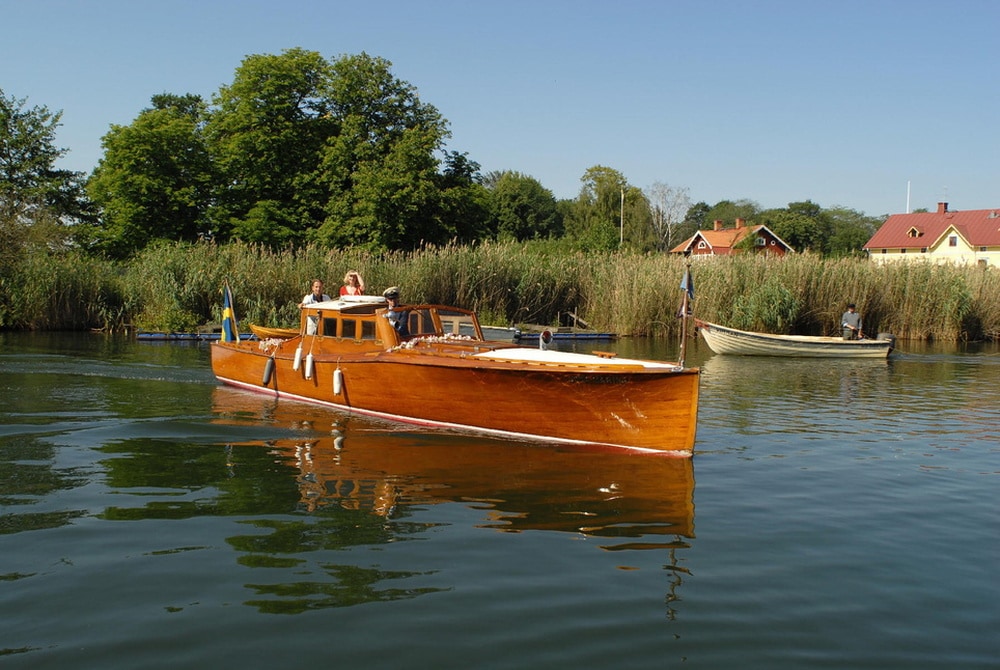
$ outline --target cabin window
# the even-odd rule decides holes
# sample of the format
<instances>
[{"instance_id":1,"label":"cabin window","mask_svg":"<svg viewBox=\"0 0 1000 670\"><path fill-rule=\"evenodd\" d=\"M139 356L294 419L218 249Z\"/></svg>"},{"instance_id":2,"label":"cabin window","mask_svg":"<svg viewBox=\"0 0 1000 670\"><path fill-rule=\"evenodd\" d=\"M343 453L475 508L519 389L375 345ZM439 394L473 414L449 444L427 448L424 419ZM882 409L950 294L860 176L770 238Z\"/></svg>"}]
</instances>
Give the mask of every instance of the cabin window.
<instances>
[{"instance_id":1,"label":"cabin window","mask_svg":"<svg viewBox=\"0 0 1000 670\"><path fill-rule=\"evenodd\" d=\"M366 320L361 323L362 328L361 339L366 340L376 340L375 329L375 321Z\"/></svg>"},{"instance_id":2,"label":"cabin window","mask_svg":"<svg viewBox=\"0 0 1000 670\"><path fill-rule=\"evenodd\" d=\"M357 321L352 319L343 319L342 321L340 337L347 339L357 339Z\"/></svg>"},{"instance_id":3,"label":"cabin window","mask_svg":"<svg viewBox=\"0 0 1000 670\"><path fill-rule=\"evenodd\" d=\"M323 318L323 328L322 335L328 337L336 337L338 324L338 319L334 318Z\"/></svg>"},{"instance_id":4,"label":"cabin window","mask_svg":"<svg viewBox=\"0 0 1000 670\"><path fill-rule=\"evenodd\" d=\"M949 239L949 246L952 247L957 247L957 236L950 236Z\"/></svg>"},{"instance_id":5,"label":"cabin window","mask_svg":"<svg viewBox=\"0 0 1000 670\"><path fill-rule=\"evenodd\" d=\"M441 323L442 332L445 334L463 335L473 337L477 336L476 335L472 317L466 313L446 311L442 310L437 314Z\"/></svg>"}]
</instances>

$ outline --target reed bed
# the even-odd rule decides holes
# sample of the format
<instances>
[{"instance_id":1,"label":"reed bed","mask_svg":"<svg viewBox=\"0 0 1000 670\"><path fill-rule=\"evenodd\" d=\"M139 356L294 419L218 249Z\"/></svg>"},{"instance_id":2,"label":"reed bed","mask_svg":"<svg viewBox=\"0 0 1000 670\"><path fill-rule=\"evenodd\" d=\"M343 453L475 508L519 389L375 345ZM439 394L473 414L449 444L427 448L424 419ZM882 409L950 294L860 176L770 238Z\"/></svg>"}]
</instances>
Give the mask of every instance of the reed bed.
<instances>
[{"instance_id":1,"label":"reed bed","mask_svg":"<svg viewBox=\"0 0 1000 670\"><path fill-rule=\"evenodd\" d=\"M901 339L972 340L1000 338L1000 275L994 268L934 265L923 262L884 266L857 259L826 259L806 254L777 259L748 254L729 258L692 258L631 252L581 253L546 243L485 243L468 246L427 247L415 252L372 253L357 249L329 250L314 246L280 251L244 244L160 244L121 264L75 253L30 256L0 273L0 328L61 330L100 329L114 331L129 328L181 331L220 321L223 286L231 285L240 323L297 327L299 302L314 278L324 279L329 294L336 294L346 270L358 270L365 279L368 294L377 294L390 285L401 286L403 301L453 304L478 310L484 324L557 326L574 313L592 328L622 335L676 337L679 333L680 280L689 262L695 281L695 315L739 328L783 333L836 334L847 302L856 302L868 333L891 332Z\"/></svg>"},{"instance_id":2,"label":"reed bed","mask_svg":"<svg viewBox=\"0 0 1000 670\"><path fill-rule=\"evenodd\" d=\"M44 254L30 254L20 259L15 269L7 268L0 275L0 328L11 330L82 330L108 324L122 324L127 318L124 286L115 268L102 261L79 254L71 254L54 257Z\"/></svg>"}]
</instances>

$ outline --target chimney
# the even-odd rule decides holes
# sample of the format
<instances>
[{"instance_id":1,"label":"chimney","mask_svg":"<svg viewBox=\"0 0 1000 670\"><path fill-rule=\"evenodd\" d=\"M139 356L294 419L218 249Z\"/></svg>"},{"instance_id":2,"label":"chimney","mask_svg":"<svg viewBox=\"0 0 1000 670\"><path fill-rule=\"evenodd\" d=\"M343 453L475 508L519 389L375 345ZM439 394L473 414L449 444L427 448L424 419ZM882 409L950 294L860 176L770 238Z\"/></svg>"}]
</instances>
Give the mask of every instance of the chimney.
<instances>
[{"instance_id":1,"label":"chimney","mask_svg":"<svg viewBox=\"0 0 1000 670\"><path fill-rule=\"evenodd\" d=\"M943 214L948 212L948 203L944 202L938 202L938 206L937 213L939 214Z\"/></svg>"},{"instance_id":2,"label":"chimney","mask_svg":"<svg viewBox=\"0 0 1000 670\"><path fill-rule=\"evenodd\" d=\"M715 219L713 223L713 229L714 231L718 231L722 230L723 226L723 221L719 219Z\"/></svg>"},{"instance_id":3,"label":"chimney","mask_svg":"<svg viewBox=\"0 0 1000 670\"><path fill-rule=\"evenodd\" d=\"M738 229L744 227L745 223L745 219L741 218L736 218L735 222L737 230Z\"/></svg>"}]
</instances>

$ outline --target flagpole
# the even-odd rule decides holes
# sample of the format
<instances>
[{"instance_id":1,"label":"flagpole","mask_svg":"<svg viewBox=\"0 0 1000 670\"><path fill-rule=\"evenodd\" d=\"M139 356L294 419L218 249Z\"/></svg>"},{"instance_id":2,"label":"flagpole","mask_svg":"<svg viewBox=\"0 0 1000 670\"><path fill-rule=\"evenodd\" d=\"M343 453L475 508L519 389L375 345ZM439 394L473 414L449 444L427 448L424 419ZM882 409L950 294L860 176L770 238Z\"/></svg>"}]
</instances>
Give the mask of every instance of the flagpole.
<instances>
[{"instance_id":1,"label":"flagpole","mask_svg":"<svg viewBox=\"0 0 1000 670\"><path fill-rule=\"evenodd\" d=\"M685 361L688 323L689 301L689 297L691 293L692 279L690 275L690 263L688 263L685 272L684 278L682 284L683 294L681 310L682 318L681 340L679 347L679 359L678 363L680 367L684 367Z\"/></svg>"},{"instance_id":2,"label":"flagpole","mask_svg":"<svg viewBox=\"0 0 1000 670\"><path fill-rule=\"evenodd\" d=\"M684 367L686 351L687 328L688 320L687 314L688 306L688 299L687 294L685 291L682 303L682 320L681 339L679 349L679 359L678 363L680 367Z\"/></svg>"}]
</instances>

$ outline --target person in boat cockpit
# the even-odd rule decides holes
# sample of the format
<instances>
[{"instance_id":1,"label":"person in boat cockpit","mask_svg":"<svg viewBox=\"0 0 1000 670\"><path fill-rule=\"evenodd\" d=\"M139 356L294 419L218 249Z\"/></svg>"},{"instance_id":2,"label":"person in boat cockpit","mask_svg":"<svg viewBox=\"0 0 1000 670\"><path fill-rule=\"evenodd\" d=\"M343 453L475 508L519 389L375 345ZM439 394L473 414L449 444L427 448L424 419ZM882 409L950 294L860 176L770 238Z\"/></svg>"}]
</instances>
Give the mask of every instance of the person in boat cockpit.
<instances>
[{"instance_id":1,"label":"person in boat cockpit","mask_svg":"<svg viewBox=\"0 0 1000 670\"><path fill-rule=\"evenodd\" d=\"M399 301L399 288L394 286L387 289L383 292L383 296L386 300L388 305L388 310L385 315L390 321L397 333L403 338L409 337L409 333L406 312L398 311Z\"/></svg>"},{"instance_id":2,"label":"person in boat cockpit","mask_svg":"<svg viewBox=\"0 0 1000 670\"><path fill-rule=\"evenodd\" d=\"M311 292L305 296L300 304L300 307L310 304L327 301L331 300L330 296L324 293L324 284L322 280L318 279L314 279L311 284Z\"/></svg>"},{"instance_id":3,"label":"person in boat cockpit","mask_svg":"<svg viewBox=\"0 0 1000 670\"><path fill-rule=\"evenodd\" d=\"M358 272L354 270L350 270L346 274L344 278L343 284L339 292L341 296L346 295L364 295L365 283Z\"/></svg>"},{"instance_id":4,"label":"person in boat cockpit","mask_svg":"<svg viewBox=\"0 0 1000 670\"><path fill-rule=\"evenodd\" d=\"M314 279L311 284L311 292L305 296L300 304L300 308L307 306L307 305L331 300L330 296L323 292L324 284L321 279ZM306 335L316 335L318 324L318 316L309 316L306 326Z\"/></svg>"}]
</instances>

